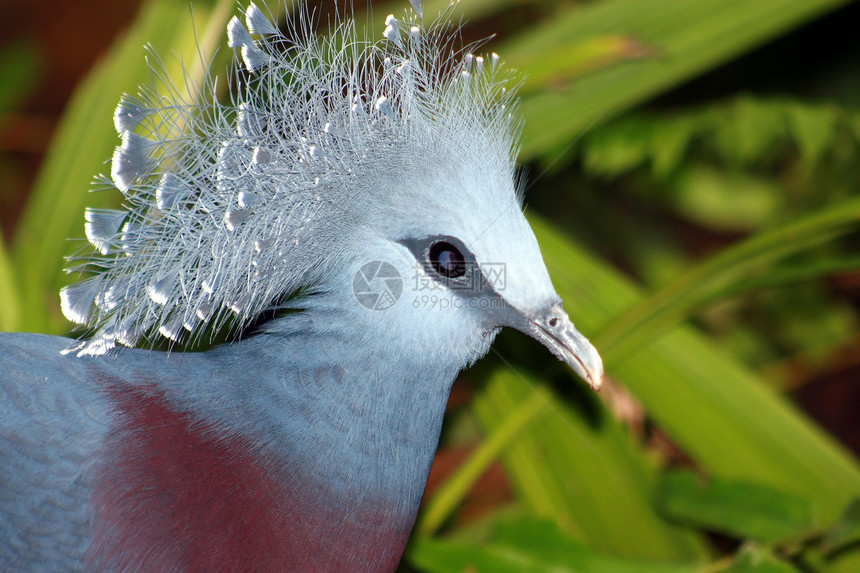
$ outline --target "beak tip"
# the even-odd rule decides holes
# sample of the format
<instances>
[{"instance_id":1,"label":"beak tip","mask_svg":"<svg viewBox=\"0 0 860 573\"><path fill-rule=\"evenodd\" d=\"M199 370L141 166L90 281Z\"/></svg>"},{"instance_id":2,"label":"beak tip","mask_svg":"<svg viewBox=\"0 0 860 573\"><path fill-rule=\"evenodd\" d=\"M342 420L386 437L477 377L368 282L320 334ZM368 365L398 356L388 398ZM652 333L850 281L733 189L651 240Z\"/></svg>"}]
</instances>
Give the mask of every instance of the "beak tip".
<instances>
[{"instance_id":1,"label":"beak tip","mask_svg":"<svg viewBox=\"0 0 860 573\"><path fill-rule=\"evenodd\" d=\"M583 337L580 335L572 355L573 360L568 360L568 364L586 381L595 392L599 392L605 379L603 361L595 347Z\"/></svg>"},{"instance_id":2,"label":"beak tip","mask_svg":"<svg viewBox=\"0 0 860 573\"><path fill-rule=\"evenodd\" d=\"M511 324L542 343L560 360L569 365L595 392L599 392L604 380L603 362L597 350L575 327L559 303L551 306L542 312L534 315L525 315L518 313L515 321Z\"/></svg>"},{"instance_id":3,"label":"beak tip","mask_svg":"<svg viewBox=\"0 0 860 573\"><path fill-rule=\"evenodd\" d=\"M596 351L591 346L591 355L587 356L588 360L583 360L580 356L577 364L571 364L577 372L589 385L595 392L599 392L604 381L604 374L602 361Z\"/></svg>"}]
</instances>

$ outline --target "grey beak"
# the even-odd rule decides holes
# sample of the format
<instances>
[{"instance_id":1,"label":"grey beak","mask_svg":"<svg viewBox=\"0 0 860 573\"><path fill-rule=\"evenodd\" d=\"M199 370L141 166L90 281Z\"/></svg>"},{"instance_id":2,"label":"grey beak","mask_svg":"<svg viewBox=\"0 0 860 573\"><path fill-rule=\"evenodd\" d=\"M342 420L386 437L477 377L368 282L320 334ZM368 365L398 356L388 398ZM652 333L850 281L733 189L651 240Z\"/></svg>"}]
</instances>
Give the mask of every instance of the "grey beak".
<instances>
[{"instance_id":1,"label":"grey beak","mask_svg":"<svg viewBox=\"0 0 860 573\"><path fill-rule=\"evenodd\" d=\"M517 323L511 325L539 341L551 351L557 358L566 363L584 380L589 383L593 390L598 391L603 381L603 365L602 360L594 346L577 330L562 307L561 303L557 303L537 315L528 316L521 314Z\"/></svg>"}]
</instances>

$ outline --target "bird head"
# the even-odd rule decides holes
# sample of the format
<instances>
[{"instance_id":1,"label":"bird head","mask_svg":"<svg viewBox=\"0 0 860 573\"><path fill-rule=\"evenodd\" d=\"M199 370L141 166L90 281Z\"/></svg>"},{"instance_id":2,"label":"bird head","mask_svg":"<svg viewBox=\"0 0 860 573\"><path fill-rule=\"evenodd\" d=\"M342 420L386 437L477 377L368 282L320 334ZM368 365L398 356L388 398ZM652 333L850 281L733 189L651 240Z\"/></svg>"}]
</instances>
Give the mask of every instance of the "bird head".
<instances>
[{"instance_id":1,"label":"bird head","mask_svg":"<svg viewBox=\"0 0 860 573\"><path fill-rule=\"evenodd\" d=\"M122 142L113 156L111 176L101 181L124 194L126 210L87 210L86 233L97 253L79 258L77 268L93 272L92 276L61 291L62 309L68 318L95 330L79 352L100 355L119 343L130 346L157 334L176 341L226 329L237 332L267 310L290 305L290 296L303 289L330 294L338 304L351 305L359 322L413 338L421 349L434 348L463 365L483 356L498 329L511 326L539 340L596 389L602 380L602 364L594 347L573 327L552 284L533 233L523 214L515 162L519 130L514 79L495 54L480 57L459 46L447 13L426 27L418 1L402 20L388 15L382 40L362 39L350 19L341 20L330 35L318 35L305 8L284 32L253 3L227 26L228 44L236 50L230 103L218 101L218 80L212 75L191 94L148 88L122 98L114 117Z\"/></svg>"},{"instance_id":2,"label":"bird head","mask_svg":"<svg viewBox=\"0 0 860 573\"><path fill-rule=\"evenodd\" d=\"M421 353L457 353L451 360L469 363L484 355L498 330L510 326L538 340L597 390L602 380L602 362L596 350L574 327L550 278L533 231L524 216L514 158L515 117L508 112L488 120L486 111L471 109L458 116L443 116L422 124L421 147L410 143L413 154L407 157L387 158L386 169L390 177L370 177L371 182L393 190L382 208L376 209L351 251L358 254L344 276L366 308L357 310L381 329L388 329L419 343ZM504 108L516 107L510 101Z\"/></svg>"}]
</instances>

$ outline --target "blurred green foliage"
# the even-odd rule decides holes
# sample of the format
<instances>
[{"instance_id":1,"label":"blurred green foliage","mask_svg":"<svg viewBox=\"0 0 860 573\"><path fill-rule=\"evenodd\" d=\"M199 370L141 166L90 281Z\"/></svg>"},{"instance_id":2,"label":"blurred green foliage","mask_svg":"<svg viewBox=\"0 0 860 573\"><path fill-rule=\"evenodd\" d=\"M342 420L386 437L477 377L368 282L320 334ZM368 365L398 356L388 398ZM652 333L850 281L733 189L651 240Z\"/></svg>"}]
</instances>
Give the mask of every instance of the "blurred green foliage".
<instances>
[{"instance_id":1,"label":"blurred green foliage","mask_svg":"<svg viewBox=\"0 0 860 573\"><path fill-rule=\"evenodd\" d=\"M748 55L832 12L858 13L847 0L521 0L464 0L458 11L468 20L464 35L502 32L489 48L526 73L520 106L526 122L522 159L530 164L529 214L556 285L577 325L594 340L606 359L610 383L602 398L589 394L558 364L517 334L503 334L494 355L466 374L471 401L451 410L441 449L468 448L472 453L430 490L403 567L431 571L859 571L860 517L860 468L855 458L786 400L785 391L833 368L835 357L860 350L857 304L832 288L834 276L858 276L860 104L860 74L850 66L832 66L829 77L789 77L787 64L761 93L743 82L691 92L679 88L700 77L725 78L725 67L748 65L747 78L774 73ZM118 197L86 191L117 143L110 117L120 94L151 80L141 46L150 43L176 79L180 75L179 53L192 79L203 73L194 42L207 54L217 53L234 1L194 1L195 34L186 0L147 0L131 27L82 83L70 103L11 242L0 244L0 329L64 333L70 328L58 311L57 290L72 279L62 273L63 257L80 247L65 239L82 236L82 209L116 202ZM513 493L475 518L458 511L478 480L499 459ZM0 54L6 76L0 99L7 113L28 89L25 71L36 67L25 49ZM370 23L407 5L377 2ZM430 0L425 13L436 14L447 2ZM228 54L222 49L212 69L225 65Z\"/></svg>"}]
</instances>

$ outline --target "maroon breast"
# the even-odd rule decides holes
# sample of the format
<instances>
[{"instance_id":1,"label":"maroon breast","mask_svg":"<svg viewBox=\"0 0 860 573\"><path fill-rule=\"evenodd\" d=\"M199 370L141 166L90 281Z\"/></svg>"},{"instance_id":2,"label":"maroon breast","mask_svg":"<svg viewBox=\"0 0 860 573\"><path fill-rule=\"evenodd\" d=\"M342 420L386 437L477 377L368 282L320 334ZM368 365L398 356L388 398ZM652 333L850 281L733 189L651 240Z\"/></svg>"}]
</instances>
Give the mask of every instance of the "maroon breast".
<instances>
[{"instance_id":1,"label":"maroon breast","mask_svg":"<svg viewBox=\"0 0 860 573\"><path fill-rule=\"evenodd\" d=\"M93 539L86 557L94 570L113 569L151 571L318 571L335 570L368 571L393 570L397 565L412 528L412 517L397 516L391 504L378 503L358 505L350 500L334 497L319 483L246 437L225 433L219 427L170 408L162 393L152 387L121 388L114 384L108 393L116 408L116 423L109 434L93 499L94 526Z\"/></svg>"}]
</instances>

